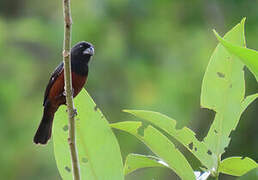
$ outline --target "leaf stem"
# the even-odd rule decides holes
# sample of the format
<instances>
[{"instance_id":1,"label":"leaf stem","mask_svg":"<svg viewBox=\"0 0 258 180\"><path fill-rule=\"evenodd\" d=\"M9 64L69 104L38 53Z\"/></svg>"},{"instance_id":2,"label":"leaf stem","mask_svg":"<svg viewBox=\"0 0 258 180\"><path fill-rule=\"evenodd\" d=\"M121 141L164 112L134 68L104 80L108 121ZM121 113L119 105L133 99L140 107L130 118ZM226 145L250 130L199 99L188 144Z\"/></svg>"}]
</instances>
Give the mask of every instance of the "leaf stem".
<instances>
[{"instance_id":1,"label":"leaf stem","mask_svg":"<svg viewBox=\"0 0 258 180\"><path fill-rule=\"evenodd\" d=\"M73 179L76 180L80 180L80 171L77 152L75 137L75 118L76 112L73 101L72 87L71 68L70 54L71 40L71 29L72 23L70 5L70 0L63 0L63 4L64 24L64 35L63 56L64 68L65 86L66 102L68 111L69 125L69 134L68 141L70 149L71 157L72 161Z\"/></svg>"}]
</instances>

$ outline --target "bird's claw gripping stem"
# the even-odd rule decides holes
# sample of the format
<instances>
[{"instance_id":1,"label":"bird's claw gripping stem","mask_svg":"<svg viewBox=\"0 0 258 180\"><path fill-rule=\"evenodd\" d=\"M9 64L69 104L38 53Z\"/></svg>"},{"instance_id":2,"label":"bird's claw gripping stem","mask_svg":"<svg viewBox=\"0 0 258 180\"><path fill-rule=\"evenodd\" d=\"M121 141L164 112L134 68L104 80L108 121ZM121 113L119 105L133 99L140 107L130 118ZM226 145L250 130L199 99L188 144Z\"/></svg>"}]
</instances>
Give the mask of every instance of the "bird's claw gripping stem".
<instances>
[{"instance_id":1,"label":"bird's claw gripping stem","mask_svg":"<svg viewBox=\"0 0 258 180\"><path fill-rule=\"evenodd\" d=\"M73 109L72 117L74 118L75 117L78 115L77 110L78 109ZM68 109L66 109L66 112L68 112Z\"/></svg>"},{"instance_id":2,"label":"bird's claw gripping stem","mask_svg":"<svg viewBox=\"0 0 258 180\"><path fill-rule=\"evenodd\" d=\"M73 117L77 116L78 115L77 111L78 110L74 108L73 111Z\"/></svg>"}]
</instances>

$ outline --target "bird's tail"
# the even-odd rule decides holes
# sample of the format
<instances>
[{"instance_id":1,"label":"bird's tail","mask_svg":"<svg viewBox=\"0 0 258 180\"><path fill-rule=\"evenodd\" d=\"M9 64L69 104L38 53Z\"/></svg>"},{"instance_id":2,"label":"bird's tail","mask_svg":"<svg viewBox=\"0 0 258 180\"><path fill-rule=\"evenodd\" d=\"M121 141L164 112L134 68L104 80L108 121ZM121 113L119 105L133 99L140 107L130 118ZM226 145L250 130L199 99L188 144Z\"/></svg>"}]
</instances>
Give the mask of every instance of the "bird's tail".
<instances>
[{"instance_id":1,"label":"bird's tail","mask_svg":"<svg viewBox=\"0 0 258 180\"><path fill-rule=\"evenodd\" d=\"M50 139L52 131L52 127L54 115L54 113L50 112L49 111L47 107L44 108L44 113L42 119L35 135L33 140L35 144L46 144L49 139Z\"/></svg>"}]
</instances>

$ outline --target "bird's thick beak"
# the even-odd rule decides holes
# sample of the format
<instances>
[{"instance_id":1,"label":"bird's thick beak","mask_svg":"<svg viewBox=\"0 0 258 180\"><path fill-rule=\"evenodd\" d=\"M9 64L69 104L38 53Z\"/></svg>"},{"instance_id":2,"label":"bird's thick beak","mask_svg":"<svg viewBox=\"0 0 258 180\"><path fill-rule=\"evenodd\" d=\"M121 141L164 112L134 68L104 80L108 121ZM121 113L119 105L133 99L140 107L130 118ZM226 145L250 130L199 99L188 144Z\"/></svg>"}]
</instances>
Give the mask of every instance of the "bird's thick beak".
<instances>
[{"instance_id":1,"label":"bird's thick beak","mask_svg":"<svg viewBox=\"0 0 258 180\"><path fill-rule=\"evenodd\" d=\"M85 49L83 52L84 55L88 54L92 56L94 55L94 48L92 47L88 47L90 48Z\"/></svg>"}]
</instances>

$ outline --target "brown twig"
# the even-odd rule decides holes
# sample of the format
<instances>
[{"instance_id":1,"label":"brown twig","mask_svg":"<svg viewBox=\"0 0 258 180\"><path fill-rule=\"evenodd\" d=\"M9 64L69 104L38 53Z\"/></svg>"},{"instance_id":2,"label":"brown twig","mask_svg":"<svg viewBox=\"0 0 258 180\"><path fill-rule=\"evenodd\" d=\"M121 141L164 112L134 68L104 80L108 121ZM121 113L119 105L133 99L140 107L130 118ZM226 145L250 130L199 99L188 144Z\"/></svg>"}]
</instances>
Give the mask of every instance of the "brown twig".
<instances>
[{"instance_id":1,"label":"brown twig","mask_svg":"<svg viewBox=\"0 0 258 180\"><path fill-rule=\"evenodd\" d=\"M72 87L71 68L70 54L71 40L71 27L72 23L71 16L70 4L70 0L63 0L64 25L64 37L63 58L64 66L65 86L66 102L68 111L69 123L69 134L68 141L70 149L72 162L73 175L73 179L76 180L80 180L80 172L78 158L76 146L75 135L75 118L76 112L73 101Z\"/></svg>"}]
</instances>

